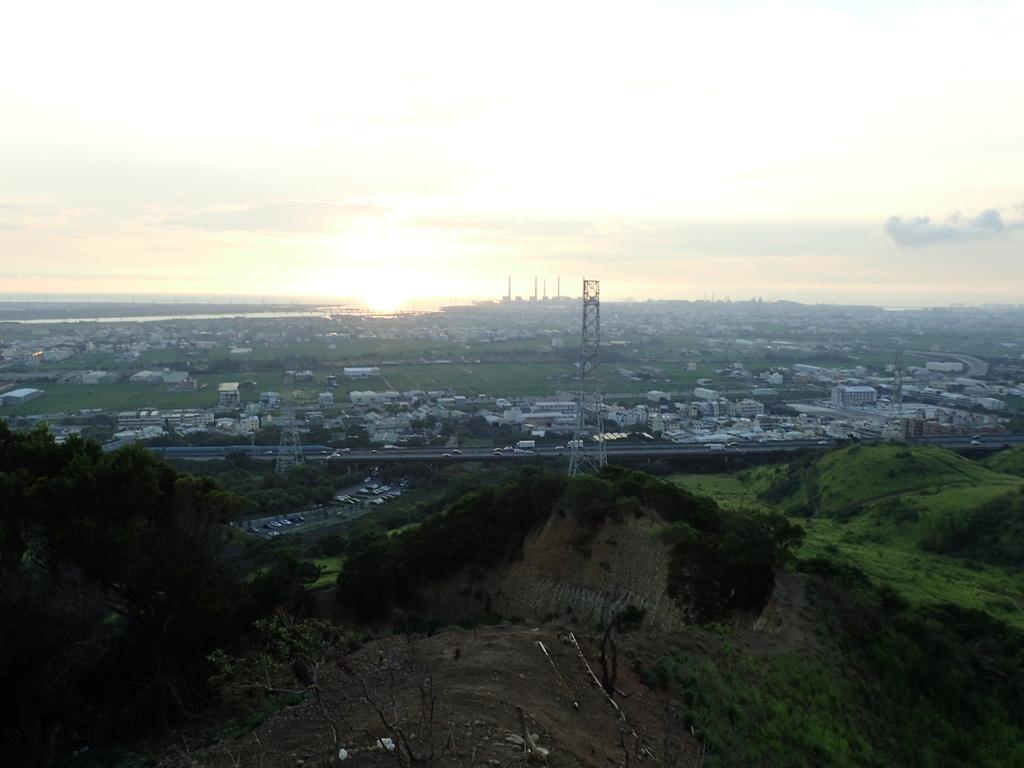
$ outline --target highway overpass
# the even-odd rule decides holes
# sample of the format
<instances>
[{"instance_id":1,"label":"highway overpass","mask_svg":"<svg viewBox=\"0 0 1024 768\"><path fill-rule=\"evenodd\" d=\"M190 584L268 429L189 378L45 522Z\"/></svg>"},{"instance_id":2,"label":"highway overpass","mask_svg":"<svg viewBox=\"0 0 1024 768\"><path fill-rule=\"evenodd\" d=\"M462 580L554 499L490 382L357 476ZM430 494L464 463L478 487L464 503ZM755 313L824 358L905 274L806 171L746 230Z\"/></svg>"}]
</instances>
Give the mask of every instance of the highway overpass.
<instances>
[{"instance_id":1,"label":"highway overpass","mask_svg":"<svg viewBox=\"0 0 1024 768\"><path fill-rule=\"evenodd\" d=\"M442 448L426 447L359 449L340 451L327 446L302 446L306 461L358 465L406 462L450 463L473 462L524 462L537 458L551 458L570 455L571 451L568 447L539 446L531 451L517 452L510 448L499 451L491 447ZM742 455L762 455L785 451L812 449L826 449L834 446L837 441L830 439L801 439L778 441L737 441L725 444L691 443L638 443L608 442L607 454L610 461L618 459L643 460L702 458ZM1007 448L1024 445L1024 435L975 436L917 438L915 444L933 444L967 455L980 456ZM275 446L236 445L238 446L151 448L155 452L168 458L215 459L238 453L262 459L275 460L279 449Z\"/></svg>"}]
</instances>

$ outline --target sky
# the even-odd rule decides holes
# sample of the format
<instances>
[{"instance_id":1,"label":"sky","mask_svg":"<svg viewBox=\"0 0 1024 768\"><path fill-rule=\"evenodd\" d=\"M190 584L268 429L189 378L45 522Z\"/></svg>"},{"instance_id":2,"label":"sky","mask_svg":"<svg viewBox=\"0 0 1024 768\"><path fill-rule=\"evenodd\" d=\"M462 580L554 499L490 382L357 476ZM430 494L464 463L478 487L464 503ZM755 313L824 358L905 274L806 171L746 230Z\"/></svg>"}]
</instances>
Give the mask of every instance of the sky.
<instances>
[{"instance_id":1,"label":"sky","mask_svg":"<svg viewBox=\"0 0 1024 768\"><path fill-rule=\"evenodd\" d=\"M497 297L533 294L535 276L548 294L579 295L583 278L601 280L602 299L750 299L904 306L1024 302L1024 65L1024 3L1018 2L571 2L215 2L41 2L8 4L0 31L0 294L173 294L325 297L390 309L426 301Z\"/></svg>"}]
</instances>

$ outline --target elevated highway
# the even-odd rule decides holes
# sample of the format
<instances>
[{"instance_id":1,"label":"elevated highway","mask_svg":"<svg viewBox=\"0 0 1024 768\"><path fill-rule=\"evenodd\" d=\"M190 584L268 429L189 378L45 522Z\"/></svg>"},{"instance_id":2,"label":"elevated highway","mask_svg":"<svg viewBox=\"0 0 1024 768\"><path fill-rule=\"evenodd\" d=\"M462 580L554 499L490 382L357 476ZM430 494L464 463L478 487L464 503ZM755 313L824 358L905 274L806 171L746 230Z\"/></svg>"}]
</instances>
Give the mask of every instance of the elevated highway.
<instances>
[{"instance_id":1,"label":"elevated highway","mask_svg":"<svg viewBox=\"0 0 1024 768\"><path fill-rule=\"evenodd\" d=\"M342 452L326 446L303 446L306 461L362 466L387 463L418 462L453 464L464 462L525 462L537 458L553 458L570 455L568 447L539 447L530 451L516 452L512 449L498 450L489 447L361 449ZM738 441L725 444L690 443L607 443L608 459L644 460L701 458L743 455L762 455L780 452L834 447L836 441L829 439L802 439L779 441ZM933 444L970 456L981 456L1007 448L1024 445L1024 435L974 436L917 438L915 444ZM166 458L217 459L233 453L241 453L258 458L272 460L277 458L277 447L240 445L223 447L152 448Z\"/></svg>"}]
</instances>

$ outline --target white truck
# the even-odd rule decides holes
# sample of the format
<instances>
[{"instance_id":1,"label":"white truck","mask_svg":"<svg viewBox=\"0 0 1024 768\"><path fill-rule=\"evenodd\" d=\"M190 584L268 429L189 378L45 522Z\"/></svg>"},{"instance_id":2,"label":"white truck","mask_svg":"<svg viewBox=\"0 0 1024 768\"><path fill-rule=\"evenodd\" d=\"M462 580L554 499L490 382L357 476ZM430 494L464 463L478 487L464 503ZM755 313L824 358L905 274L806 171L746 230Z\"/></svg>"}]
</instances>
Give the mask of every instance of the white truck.
<instances>
[{"instance_id":1,"label":"white truck","mask_svg":"<svg viewBox=\"0 0 1024 768\"><path fill-rule=\"evenodd\" d=\"M533 440L521 440L516 443L516 447L521 450L532 449L536 448L536 442Z\"/></svg>"}]
</instances>

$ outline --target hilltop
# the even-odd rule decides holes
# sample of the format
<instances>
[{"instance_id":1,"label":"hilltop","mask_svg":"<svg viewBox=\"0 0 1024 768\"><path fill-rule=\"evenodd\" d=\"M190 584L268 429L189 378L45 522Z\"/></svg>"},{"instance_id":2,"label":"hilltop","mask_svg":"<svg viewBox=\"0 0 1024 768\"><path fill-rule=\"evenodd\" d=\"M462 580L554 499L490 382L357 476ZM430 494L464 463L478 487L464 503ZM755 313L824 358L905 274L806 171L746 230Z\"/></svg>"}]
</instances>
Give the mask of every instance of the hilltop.
<instances>
[{"instance_id":1,"label":"hilltop","mask_svg":"<svg viewBox=\"0 0 1024 768\"><path fill-rule=\"evenodd\" d=\"M845 525L834 517L806 520L811 540L798 561L789 557L799 537L780 517L757 506L750 488L768 486L760 468L745 478L751 504L724 504L629 470L609 468L607 475L571 481L532 470L507 485L474 493L424 523L374 542L345 562L336 597L323 594L317 604L344 618L342 630L317 629L315 622L273 629L256 656L280 671L319 669L319 694L282 709L236 740L190 737L192 765L260 764L268 768L313 764L345 747L351 765L405 764L500 765L532 762L514 740L522 735L515 707L520 706L548 766L621 765L654 758L658 764L841 766L1017 765L1024 757L1023 633L983 610L905 593L864 570L843 546L830 553L814 537L817 524ZM962 481L984 483L990 476L952 460ZM820 477L826 487L843 463L831 458ZM607 686L612 651L605 637L614 639L618 680ZM940 468L949 458L925 456L914 467ZM383 737L404 745L392 753L373 747ZM766 561L755 556L772 542L781 547ZM329 635L331 654L310 651ZM328 719L341 726L335 745ZM861 509L880 503L868 494ZM885 495L902 492L888 481ZM888 470L872 458L872 471Z\"/></svg>"},{"instance_id":2,"label":"hilltop","mask_svg":"<svg viewBox=\"0 0 1024 768\"><path fill-rule=\"evenodd\" d=\"M676 523L717 536L729 529L753 551L794 532L780 517L756 513L774 526L744 530L740 522L746 516L721 512L714 503L640 473L610 467L605 477L568 479L530 470L513 483L467 497L433 519L373 545L347 563L338 589L321 593L316 610L347 627L411 627L428 632L370 641L323 666L326 709L347 725L339 744L348 750L353 765L376 765L385 755L373 746L378 737L406 738L417 761L432 750L442 762L508 764L525 758L513 738L521 733L515 706L522 707L550 765L606 765L648 759L686 764L699 760L706 747L674 710L669 686L656 682L656 665L667 649L689 649L698 654L718 651L727 640L759 653L794 652L814 643L803 579L774 570L784 556L760 563L748 552L727 557L744 561L757 578L730 581L728 592L740 591L742 598L689 601L672 558L678 547L695 554L701 547L663 536ZM205 753L202 764L225 767L241 763L281 766L316 760L336 750L324 710L311 699L273 715L264 725L239 740L220 743ZM385 726L377 709L362 703L365 681L399 719ZM693 628L697 615L722 621L706 631ZM704 545L705 568L727 556ZM429 713L424 710L424 680L429 680Z\"/></svg>"},{"instance_id":3,"label":"hilltop","mask_svg":"<svg viewBox=\"0 0 1024 768\"><path fill-rule=\"evenodd\" d=\"M822 455L809 454L801 460L779 466L761 468L750 473L752 491L759 500L776 506L790 514L808 517L850 518L862 513L870 505L913 494L950 495L969 490L971 500L984 501L1019 487L1022 482L1001 472L992 470L950 451L931 446L887 444L853 444Z\"/></svg>"},{"instance_id":4,"label":"hilltop","mask_svg":"<svg viewBox=\"0 0 1024 768\"><path fill-rule=\"evenodd\" d=\"M110 454L74 441L60 447L41 431L4 439L4 481L14 500L5 523L5 612L39 610L38 621L0 621L9 696L5 732L30 754L33 718L51 717L54 753L76 768L119 766L338 766L340 749L350 765L465 765L632 766L634 761L715 766L1007 766L1024 764L1024 646L1019 567L1013 561L1022 479L907 447L848 448L729 476L700 476L704 491L617 466L574 479L528 466L516 477L466 490L442 510L394 531L366 531L338 543L344 553L336 588L303 605L300 584L317 576L285 547L254 571L245 569L244 534L226 524L229 498L211 482L188 479L139 449ZM886 486L821 504L816 518L786 519L766 498L816 500L859 471L882 475ZM54 685L83 629L96 633L61 713L46 708L56 698L39 685ZM91 572L95 610L68 618L70 574ZM40 665L35 661L62 616L67 640ZM940 504L971 495L985 499L942 518ZM129 598L139 603L128 621L109 620ZM942 539L940 521L970 534ZM537 750L528 755L515 741L533 735ZM50 553L55 568L39 568L37 558ZM163 673L187 653L188 665ZM85 513L111 524L91 527ZM37 580L34 594L16 587Z\"/></svg>"},{"instance_id":5,"label":"hilltop","mask_svg":"<svg viewBox=\"0 0 1024 768\"><path fill-rule=\"evenodd\" d=\"M725 505L777 508L802 517L807 536L803 550L804 557L819 555L857 568L877 582L888 584L912 600L949 601L989 612L1024 628L1024 589L1020 575L1024 565L1024 498L1021 478L994 470L1001 464L993 458L982 464L932 446L900 445L852 445L823 454L811 454L791 463L757 468L733 475L685 477L677 480L693 491L709 493Z\"/></svg>"}]
</instances>

